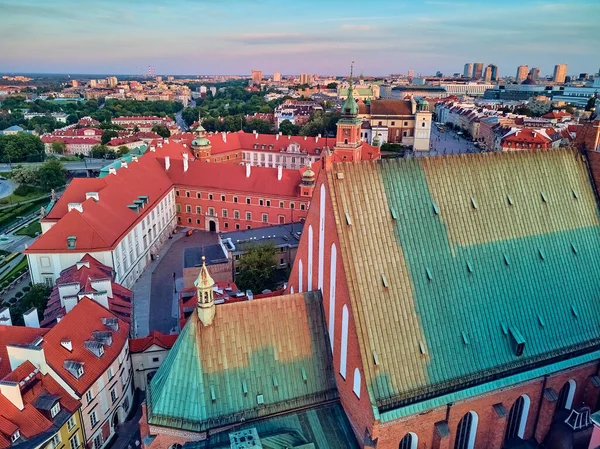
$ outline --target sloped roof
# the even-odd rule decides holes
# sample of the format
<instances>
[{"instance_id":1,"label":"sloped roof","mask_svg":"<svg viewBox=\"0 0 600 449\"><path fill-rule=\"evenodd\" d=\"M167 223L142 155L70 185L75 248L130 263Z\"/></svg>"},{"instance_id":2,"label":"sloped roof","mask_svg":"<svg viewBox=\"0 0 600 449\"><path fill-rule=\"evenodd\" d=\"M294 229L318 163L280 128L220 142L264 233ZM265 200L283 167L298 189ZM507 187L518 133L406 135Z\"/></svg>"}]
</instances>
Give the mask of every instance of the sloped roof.
<instances>
[{"instance_id":1,"label":"sloped roof","mask_svg":"<svg viewBox=\"0 0 600 449\"><path fill-rule=\"evenodd\" d=\"M155 330L148 336L140 338L131 339L129 344L131 353L137 353L142 352L154 345L158 346L165 349L170 349L175 342L178 336L176 335L167 335Z\"/></svg>"},{"instance_id":2,"label":"sloped roof","mask_svg":"<svg viewBox=\"0 0 600 449\"><path fill-rule=\"evenodd\" d=\"M70 312L45 335L43 345L47 362L57 374L79 394L83 394L108 368L117 357L128 339L129 326L125 322L93 300L84 297ZM104 353L100 358L85 348L85 342L92 339L95 331L111 332L113 342L109 345L104 344ZM83 362L84 366L84 373L80 378L76 378L65 368L64 362L68 360ZM102 319L118 319L118 330L113 329L103 323ZM64 340L70 340L72 345L72 352L60 344Z\"/></svg>"},{"instance_id":3,"label":"sloped roof","mask_svg":"<svg viewBox=\"0 0 600 449\"><path fill-rule=\"evenodd\" d=\"M387 115L392 116L403 115L413 115L412 112L411 101L405 100L383 99L385 100L372 100L370 107L370 112L372 116L376 116Z\"/></svg>"},{"instance_id":4,"label":"sloped roof","mask_svg":"<svg viewBox=\"0 0 600 449\"><path fill-rule=\"evenodd\" d=\"M14 345L30 345L41 336L45 335L48 331L47 329L36 328L32 328L21 326L8 326L0 325L0 378L5 377L11 370L10 363L8 355L7 346Z\"/></svg>"},{"instance_id":5,"label":"sloped roof","mask_svg":"<svg viewBox=\"0 0 600 449\"><path fill-rule=\"evenodd\" d=\"M481 154L334 165L327 178L348 282L351 304L357 326L366 384L373 404L385 410L508 373L528 370L534 364L545 363L597 345L599 333L596 318L600 313L597 295L600 285L600 225L598 209L585 163L576 151L562 150ZM524 341L523 355L517 356L511 342ZM351 218L348 226L345 213ZM373 362L376 353L379 364Z\"/></svg>"},{"instance_id":6,"label":"sloped roof","mask_svg":"<svg viewBox=\"0 0 600 449\"><path fill-rule=\"evenodd\" d=\"M147 396L149 424L195 431L199 431L312 405L337 397L330 350L324 319L320 294L314 292L219 305L213 323L207 327L203 326L194 312L176 342L151 382Z\"/></svg>"}]
</instances>

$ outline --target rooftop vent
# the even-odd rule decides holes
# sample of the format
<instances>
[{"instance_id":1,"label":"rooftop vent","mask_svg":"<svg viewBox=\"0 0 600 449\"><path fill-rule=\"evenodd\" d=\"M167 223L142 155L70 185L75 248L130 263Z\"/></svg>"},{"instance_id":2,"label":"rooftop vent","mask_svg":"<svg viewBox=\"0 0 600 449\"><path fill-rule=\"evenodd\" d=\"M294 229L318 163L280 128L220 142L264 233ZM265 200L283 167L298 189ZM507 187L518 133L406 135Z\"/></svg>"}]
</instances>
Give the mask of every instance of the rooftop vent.
<instances>
[{"instance_id":1,"label":"rooftop vent","mask_svg":"<svg viewBox=\"0 0 600 449\"><path fill-rule=\"evenodd\" d=\"M67 249L75 249L76 247L76 241L77 237L75 236L68 236L67 239Z\"/></svg>"},{"instance_id":2,"label":"rooftop vent","mask_svg":"<svg viewBox=\"0 0 600 449\"><path fill-rule=\"evenodd\" d=\"M230 444L230 449L259 449L263 448L257 431L254 427L250 429L247 429L229 433Z\"/></svg>"},{"instance_id":3,"label":"rooftop vent","mask_svg":"<svg viewBox=\"0 0 600 449\"><path fill-rule=\"evenodd\" d=\"M84 373L84 366L83 362L81 362L70 360L65 360L64 364L64 368L72 374L75 378L79 379Z\"/></svg>"},{"instance_id":4,"label":"rooftop vent","mask_svg":"<svg viewBox=\"0 0 600 449\"><path fill-rule=\"evenodd\" d=\"M466 263L468 272L471 273L473 273L473 265L471 261L467 261Z\"/></svg>"},{"instance_id":5,"label":"rooftop vent","mask_svg":"<svg viewBox=\"0 0 600 449\"><path fill-rule=\"evenodd\" d=\"M304 367L302 367L301 370L301 376L304 383L307 383L307 375L306 371Z\"/></svg>"},{"instance_id":6,"label":"rooftop vent","mask_svg":"<svg viewBox=\"0 0 600 449\"><path fill-rule=\"evenodd\" d=\"M69 351L72 352L72 341L68 339L65 339L61 340L61 346L62 346Z\"/></svg>"},{"instance_id":7,"label":"rooftop vent","mask_svg":"<svg viewBox=\"0 0 600 449\"><path fill-rule=\"evenodd\" d=\"M525 345L525 340L523 336L517 328L513 326L509 326L509 332L510 340L512 349L516 356L521 356L523 353Z\"/></svg>"},{"instance_id":8,"label":"rooftop vent","mask_svg":"<svg viewBox=\"0 0 600 449\"><path fill-rule=\"evenodd\" d=\"M87 192L86 195L86 200L91 198L96 201L99 201L99 196L98 192Z\"/></svg>"},{"instance_id":9,"label":"rooftop vent","mask_svg":"<svg viewBox=\"0 0 600 449\"><path fill-rule=\"evenodd\" d=\"M541 198L543 202L547 202L547 198L544 192L541 192Z\"/></svg>"},{"instance_id":10,"label":"rooftop vent","mask_svg":"<svg viewBox=\"0 0 600 449\"><path fill-rule=\"evenodd\" d=\"M513 200L510 195L507 195L507 200L509 205L513 205L514 204Z\"/></svg>"},{"instance_id":11,"label":"rooftop vent","mask_svg":"<svg viewBox=\"0 0 600 449\"><path fill-rule=\"evenodd\" d=\"M439 209L436 203L432 201L432 205L433 209L435 215L439 215Z\"/></svg>"}]
</instances>

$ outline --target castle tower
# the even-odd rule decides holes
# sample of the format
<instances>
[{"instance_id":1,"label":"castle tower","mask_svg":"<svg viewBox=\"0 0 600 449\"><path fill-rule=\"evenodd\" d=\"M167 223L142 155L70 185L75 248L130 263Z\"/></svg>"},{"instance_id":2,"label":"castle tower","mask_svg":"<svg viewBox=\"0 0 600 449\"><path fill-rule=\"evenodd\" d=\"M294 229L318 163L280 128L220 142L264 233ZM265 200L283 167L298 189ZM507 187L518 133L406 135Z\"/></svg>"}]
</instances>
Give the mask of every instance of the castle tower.
<instances>
[{"instance_id":1,"label":"castle tower","mask_svg":"<svg viewBox=\"0 0 600 449\"><path fill-rule=\"evenodd\" d=\"M210 141L206 137L206 130L202 127L200 117L199 118L199 123L197 127L194 131L195 135L194 139L191 144L191 147L195 158L199 160L205 160L210 158L211 154L211 145Z\"/></svg>"},{"instance_id":2,"label":"castle tower","mask_svg":"<svg viewBox=\"0 0 600 449\"><path fill-rule=\"evenodd\" d=\"M429 110L429 102L421 97L417 102L415 116L414 140L413 147L414 151L429 151L432 119L432 114Z\"/></svg>"},{"instance_id":3,"label":"castle tower","mask_svg":"<svg viewBox=\"0 0 600 449\"><path fill-rule=\"evenodd\" d=\"M358 117L358 106L353 96L352 73L352 65L351 67L348 96L342 107L342 115L337 124L337 128L336 143L334 148L334 152L338 160L350 162L361 160L362 151L362 141L360 137L361 120Z\"/></svg>"},{"instance_id":4,"label":"castle tower","mask_svg":"<svg viewBox=\"0 0 600 449\"><path fill-rule=\"evenodd\" d=\"M205 258L203 255L202 259L203 263L198 277L194 283L197 290L197 313L200 320L204 326L209 326L213 321L215 314L215 308L213 287L214 282L207 269L205 262Z\"/></svg>"},{"instance_id":5,"label":"castle tower","mask_svg":"<svg viewBox=\"0 0 600 449\"><path fill-rule=\"evenodd\" d=\"M315 172L311 168L309 164L306 169L302 175L302 180L300 186L300 190L301 196L311 198L315 187Z\"/></svg>"}]
</instances>

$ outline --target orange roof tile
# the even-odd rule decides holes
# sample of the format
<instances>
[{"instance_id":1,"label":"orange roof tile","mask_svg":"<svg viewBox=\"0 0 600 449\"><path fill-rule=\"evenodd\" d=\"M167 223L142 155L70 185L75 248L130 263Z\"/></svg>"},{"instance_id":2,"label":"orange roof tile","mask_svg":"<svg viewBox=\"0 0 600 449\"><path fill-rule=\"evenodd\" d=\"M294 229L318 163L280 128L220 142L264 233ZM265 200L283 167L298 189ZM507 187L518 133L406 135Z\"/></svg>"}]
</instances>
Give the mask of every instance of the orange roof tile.
<instances>
[{"instance_id":1,"label":"orange roof tile","mask_svg":"<svg viewBox=\"0 0 600 449\"><path fill-rule=\"evenodd\" d=\"M149 336L130 340L130 353L137 353L142 352L154 345L158 346L165 349L170 349L173 345L177 339L178 335L167 335L162 333L158 331L153 331Z\"/></svg>"},{"instance_id":2,"label":"orange roof tile","mask_svg":"<svg viewBox=\"0 0 600 449\"><path fill-rule=\"evenodd\" d=\"M10 362L8 356L7 346L14 345L27 345L31 344L40 337L45 335L48 331L47 329L23 327L24 326L6 326L0 325L0 378L4 377L11 371Z\"/></svg>"}]
</instances>

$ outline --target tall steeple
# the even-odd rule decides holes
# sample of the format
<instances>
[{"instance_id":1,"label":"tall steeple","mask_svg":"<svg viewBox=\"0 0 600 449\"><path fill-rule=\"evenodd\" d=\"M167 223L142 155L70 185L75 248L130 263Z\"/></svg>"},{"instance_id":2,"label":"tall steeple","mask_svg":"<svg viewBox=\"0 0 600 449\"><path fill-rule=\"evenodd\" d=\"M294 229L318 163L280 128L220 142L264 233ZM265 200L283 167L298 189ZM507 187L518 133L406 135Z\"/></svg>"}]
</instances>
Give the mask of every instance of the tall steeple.
<instances>
[{"instance_id":1,"label":"tall steeple","mask_svg":"<svg viewBox=\"0 0 600 449\"><path fill-rule=\"evenodd\" d=\"M194 283L197 290L197 313L200 320L205 327L211 325L215 315L215 308L213 286L215 282L210 275L205 264L205 257L202 255L202 266L198 277Z\"/></svg>"},{"instance_id":2,"label":"tall steeple","mask_svg":"<svg viewBox=\"0 0 600 449\"><path fill-rule=\"evenodd\" d=\"M358 117L359 108L353 96L353 65L354 61L352 61L350 73L348 96L342 107L342 114L340 119L337 124L337 129L336 142L334 150L337 160L352 162L361 160L362 152L362 141L360 137L361 120Z\"/></svg>"}]
</instances>

